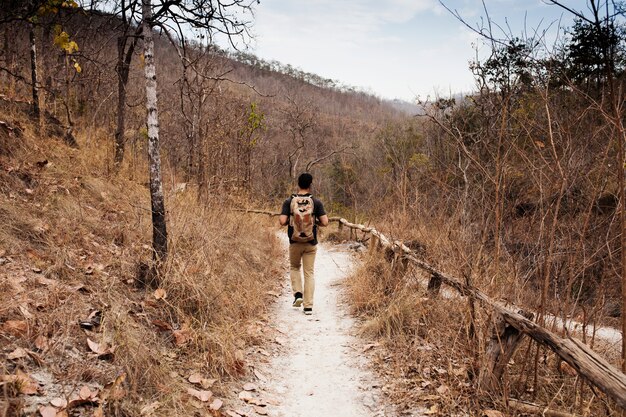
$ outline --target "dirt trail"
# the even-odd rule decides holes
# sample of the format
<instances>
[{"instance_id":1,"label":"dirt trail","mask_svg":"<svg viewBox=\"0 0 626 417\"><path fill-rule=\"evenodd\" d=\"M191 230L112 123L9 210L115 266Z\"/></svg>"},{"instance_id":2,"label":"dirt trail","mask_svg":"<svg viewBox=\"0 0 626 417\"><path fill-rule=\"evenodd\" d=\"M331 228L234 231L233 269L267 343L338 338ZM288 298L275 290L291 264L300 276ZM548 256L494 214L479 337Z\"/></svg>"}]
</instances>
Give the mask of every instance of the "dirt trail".
<instances>
[{"instance_id":1,"label":"dirt trail","mask_svg":"<svg viewBox=\"0 0 626 417\"><path fill-rule=\"evenodd\" d=\"M315 267L316 285L314 315L304 316L302 309L291 307L292 298L288 275L284 279L287 284L278 298L273 314L275 327L282 334L277 339L281 348L273 354L268 365L259 370L267 376L267 381L260 384L261 395L279 399L278 404L267 409L269 415L282 417L333 416L349 417L354 416L392 416L390 408L384 406L381 398L380 385L367 367L367 360L363 354L365 343L354 336L355 322L348 314L342 297L340 284L349 274L353 259L347 247L319 244Z\"/></svg>"}]
</instances>

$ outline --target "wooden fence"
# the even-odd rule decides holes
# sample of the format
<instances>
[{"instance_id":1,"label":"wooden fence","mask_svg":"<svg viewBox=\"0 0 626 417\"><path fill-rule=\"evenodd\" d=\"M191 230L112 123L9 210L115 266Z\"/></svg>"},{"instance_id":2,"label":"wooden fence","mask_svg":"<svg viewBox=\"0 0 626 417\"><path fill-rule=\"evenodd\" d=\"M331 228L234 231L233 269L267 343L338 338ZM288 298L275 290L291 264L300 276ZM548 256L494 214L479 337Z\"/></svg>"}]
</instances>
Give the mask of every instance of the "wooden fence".
<instances>
[{"instance_id":1,"label":"wooden fence","mask_svg":"<svg viewBox=\"0 0 626 417\"><path fill-rule=\"evenodd\" d=\"M419 258L415 252L398 240L391 240L373 227L351 223L344 218L330 217L330 221L338 223L340 229L345 227L371 234L370 249L382 248L390 250L399 255L405 261L413 264L431 275L428 287L433 292L437 293L441 284L449 286L460 294L481 302L484 306L493 310L497 315L495 332L487 351L487 360L480 371L479 384L481 388L493 389L497 386L502 375L522 336L527 335L540 344L548 347L564 361L577 371L579 375L616 402L622 409L626 410L626 375L613 366L582 342L572 337L562 337L532 321L532 315L521 310L515 311L488 296L478 288L466 284L461 280L437 269ZM258 210L241 210L247 212L276 216L280 213Z\"/></svg>"}]
</instances>

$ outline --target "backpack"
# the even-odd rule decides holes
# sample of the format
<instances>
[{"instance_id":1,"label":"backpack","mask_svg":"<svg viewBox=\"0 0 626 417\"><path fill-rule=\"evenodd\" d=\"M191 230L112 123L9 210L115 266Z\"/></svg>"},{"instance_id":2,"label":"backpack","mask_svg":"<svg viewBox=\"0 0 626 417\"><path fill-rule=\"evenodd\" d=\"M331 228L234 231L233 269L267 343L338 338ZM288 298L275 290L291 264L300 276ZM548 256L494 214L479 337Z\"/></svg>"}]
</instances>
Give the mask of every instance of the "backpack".
<instances>
[{"instance_id":1,"label":"backpack","mask_svg":"<svg viewBox=\"0 0 626 417\"><path fill-rule=\"evenodd\" d=\"M311 195L303 196L295 194L292 197L290 208L291 208L291 219L290 223L293 228L293 233L290 239L295 242L309 242L314 240L314 232L313 230L315 222L314 214L314 201Z\"/></svg>"}]
</instances>

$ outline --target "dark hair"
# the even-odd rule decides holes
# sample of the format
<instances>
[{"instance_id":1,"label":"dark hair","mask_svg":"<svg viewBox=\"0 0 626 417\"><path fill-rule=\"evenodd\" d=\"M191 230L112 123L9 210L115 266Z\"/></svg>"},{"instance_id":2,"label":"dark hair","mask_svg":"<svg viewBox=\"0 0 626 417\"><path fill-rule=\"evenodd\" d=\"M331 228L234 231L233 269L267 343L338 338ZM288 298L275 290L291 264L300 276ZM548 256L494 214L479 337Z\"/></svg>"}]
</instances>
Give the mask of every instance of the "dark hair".
<instances>
[{"instance_id":1,"label":"dark hair","mask_svg":"<svg viewBox=\"0 0 626 417\"><path fill-rule=\"evenodd\" d=\"M302 189L307 189L311 186L313 179L312 175L309 173L303 173L299 176L298 181L298 186Z\"/></svg>"}]
</instances>

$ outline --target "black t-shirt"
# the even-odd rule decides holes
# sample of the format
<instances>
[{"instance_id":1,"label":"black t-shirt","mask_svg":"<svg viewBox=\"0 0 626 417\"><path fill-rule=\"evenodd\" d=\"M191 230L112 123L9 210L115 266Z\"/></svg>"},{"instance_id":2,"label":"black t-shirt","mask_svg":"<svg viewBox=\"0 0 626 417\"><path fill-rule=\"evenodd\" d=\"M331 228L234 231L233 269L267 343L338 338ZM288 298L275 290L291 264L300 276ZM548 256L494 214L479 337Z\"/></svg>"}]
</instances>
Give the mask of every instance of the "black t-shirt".
<instances>
[{"instance_id":1,"label":"black t-shirt","mask_svg":"<svg viewBox=\"0 0 626 417\"><path fill-rule=\"evenodd\" d=\"M322 216L326 214L323 204L318 198L312 197L314 204L314 209L313 214L317 220ZM293 197L289 197L289 198L285 200L282 206L281 215L288 215L288 222L291 214L291 202ZM308 243L315 245L318 243L317 238L317 225L314 225L313 230L314 235L314 239ZM293 228L290 224L288 227L288 235L290 243L295 243L291 239L293 232ZM297 194L303 196L313 196L310 194Z\"/></svg>"}]
</instances>

